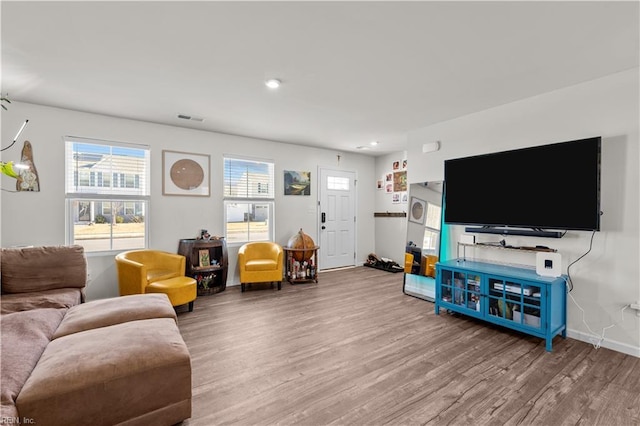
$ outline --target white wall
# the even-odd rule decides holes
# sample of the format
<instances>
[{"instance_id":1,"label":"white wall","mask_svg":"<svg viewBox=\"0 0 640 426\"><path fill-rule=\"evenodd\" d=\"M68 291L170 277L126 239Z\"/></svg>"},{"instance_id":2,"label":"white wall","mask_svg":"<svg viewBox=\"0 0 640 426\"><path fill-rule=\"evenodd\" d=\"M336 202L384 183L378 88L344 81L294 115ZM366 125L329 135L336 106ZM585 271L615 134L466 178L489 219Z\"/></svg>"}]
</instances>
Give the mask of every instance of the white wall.
<instances>
[{"instance_id":1,"label":"white wall","mask_svg":"<svg viewBox=\"0 0 640 426\"><path fill-rule=\"evenodd\" d=\"M368 156L286 144L269 141L123 119L17 102L12 102L8 111L2 111L2 141L11 141L22 122L28 117L29 123L20 139L13 148L2 153L3 161L18 160L24 140L29 140L33 145L35 165L39 174L41 191L37 193L16 193L2 192L0 205L2 222L0 240L3 247L18 245L63 245L65 239L64 135L150 145L151 149L151 193L149 225L150 248L176 252L180 238L193 238L202 227L214 235L224 235L222 187L223 177L223 154L234 154L275 161L276 182L275 223L276 241L283 245L301 228L318 243L317 191L318 167L356 172L357 180L367 183L374 182L375 158ZM162 151L166 149L211 155L212 197L162 196ZM374 249L374 230L373 211L375 186L360 183L357 187L357 227L356 254L359 265ZM113 255L101 256L90 255L88 260L91 282L87 292L89 299L109 297L118 295L115 267ZM312 187L310 196L283 196L283 170L311 171ZM229 266L228 285L237 284L237 247L229 247ZM2 189L15 190L15 180L2 175Z\"/></svg>"},{"instance_id":2,"label":"white wall","mask_svg":"<svg viewBox=\"0 0 640 426\"><path fill-rule=\"evenodd\" d=\"M404 249L406 244L407 230L407 217L375 217L375 253L379 256L392 259L402 266L404 260ZM375 166L376 173L374 182L364 184L374 187L376 180L382 179L384 183L385 173L393 173L393 162L406 160L406 152L402 151L387 155L376 157ZM407 212L408 204L404 203L397 204L392 202L392 194L383 189L376 190L375 197L375 212ZM410 167L409 163L406 168Z\"/></svg>"},{"instance_id":3,"label":"white wall","mask_svg":"<svg viewBox=\"0 0 640 426\"><path fill-rule=\"evenodd\" d=\"M409 183L444 179L444 159L446 159L602 135L602 172L601 181L602 211L601 232L596 233L591 253L570 268L575 289L570 293L584 310L586 323L599 337L606 326L616 325L605 331L604 346L640 357L640 320L630 308L621 313L622 307L640 299L639 179L639 73L638 68L455 119L415 131L409 134L408 156L411 160L408 175ZM591 232L570 232L560 240L528 237L508 237L507 241L514 245L545 245L558 249L563 258L563 270L588 250ZM569 336L588 341L592 334L583 322L581 310L570 299L567 306ZM485 250L475 256L495 257L508 262L535 264L535 255L516 255L509 251ZM441 151L422 154L422 144L441 140ZM453 242L464 228L453 227ZM455 257L456 244L450 244L449 251ZM477 234L480 241L493 238ZM540 172L544 174L544 164L540 164Z\"/></svg>"}]
</instances>

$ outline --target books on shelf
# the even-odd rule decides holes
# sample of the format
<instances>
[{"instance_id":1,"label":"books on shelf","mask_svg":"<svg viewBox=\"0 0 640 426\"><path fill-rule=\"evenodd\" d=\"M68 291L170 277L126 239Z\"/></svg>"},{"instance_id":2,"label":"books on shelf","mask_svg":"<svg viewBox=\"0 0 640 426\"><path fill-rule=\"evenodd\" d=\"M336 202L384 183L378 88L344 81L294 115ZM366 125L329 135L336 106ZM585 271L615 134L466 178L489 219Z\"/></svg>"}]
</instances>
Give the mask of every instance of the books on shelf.
<instances>
[{"instance_id":1,"label":"books on shelf","mask_svg":"<svg viewBox=\"0 0 640 426\"><path fill-rule=\"evenodd\" d=\"M467 279L467 289L472 291L479 292L480 290L480 277L478 276L468 276Z\"/></svg>"},{"instance_id":2,"label":"books on shelf","mask_svg":"<svg viewBox=\"0 0 640 426\"><path fill-rule=\"evenodd\" d=\"M470 284L476 285L480 285L480 277L474 276L469 276L467 279L467 283Z\"/></svg>"}]
</instances>

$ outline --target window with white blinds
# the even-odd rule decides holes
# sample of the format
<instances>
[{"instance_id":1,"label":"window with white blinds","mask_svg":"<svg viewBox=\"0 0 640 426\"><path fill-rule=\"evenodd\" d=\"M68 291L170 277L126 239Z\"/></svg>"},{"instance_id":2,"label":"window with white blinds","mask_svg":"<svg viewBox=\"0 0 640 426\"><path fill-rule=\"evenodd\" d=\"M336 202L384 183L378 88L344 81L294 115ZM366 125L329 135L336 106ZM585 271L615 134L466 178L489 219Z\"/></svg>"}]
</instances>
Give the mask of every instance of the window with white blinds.
<instances>
[{"instance_id":1,"label":"window with white blinds","mask_svg":"<svg viewBox=\"0 0 640 426\"><path fill-rule=\"evenodd\" d=\"M274 199L274 163L269 161L253 160L224 156L224 198L263 199Z\"/></svg>"},{"instance_id":2,"label":"window with white blinds","mask_svg":"<svg viewBox=\"0 0 640 426\"><path fill-rule=\"evenodd\" d=\"M105 141L67 137L65 141L65 181L67 205L68 243L83 245L86 252L95 252L143 248L147 246L148 205L150 196L150 151L147 146L127 144Z\"/></svg>"},{"instance_id":3,"label":"window with white blinds","mask_svg":"<svg viewBox=\"0 0 640 426\"><path fill-rule=\"evenodd\" d=\"M224 156L224 191L223 189L225 212L225 236L228 244L235 244L239 245L251 241L271 241L274 237L274 209L275 187L274 165L273 161L249 159L230 156Z\"/></svg>"},{"instance_id":4,"label":"window with white blinds","mask_svg":"<svg viewBox=\"0 0 640 426\"><path fill-rule=\"evenodd\" d=\"M66 194L98 194L103 195L114 194L138 197L149 195L149 147L118 145L109 142L66 138Z\"/></svg>"}]
</instances>

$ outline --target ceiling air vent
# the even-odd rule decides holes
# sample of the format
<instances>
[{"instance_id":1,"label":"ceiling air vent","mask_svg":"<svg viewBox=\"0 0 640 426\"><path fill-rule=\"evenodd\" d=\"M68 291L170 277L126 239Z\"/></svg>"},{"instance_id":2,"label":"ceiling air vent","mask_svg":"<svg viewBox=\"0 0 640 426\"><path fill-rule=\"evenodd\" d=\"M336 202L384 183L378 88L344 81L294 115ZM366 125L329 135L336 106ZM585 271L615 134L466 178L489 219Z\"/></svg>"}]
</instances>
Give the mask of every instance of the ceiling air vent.
<instances>
[{"instance_id":1,"label":"ceiling air vent","mask_svg":"<svg viewBox=\"0 0 640 426\"><path fill-rule=\"evenodd\" d=\"M179 114L176 116L181 119L199 122L203 122L204 120L204 118L189 116L191 115Z\"/></svg>"}]
</instances>

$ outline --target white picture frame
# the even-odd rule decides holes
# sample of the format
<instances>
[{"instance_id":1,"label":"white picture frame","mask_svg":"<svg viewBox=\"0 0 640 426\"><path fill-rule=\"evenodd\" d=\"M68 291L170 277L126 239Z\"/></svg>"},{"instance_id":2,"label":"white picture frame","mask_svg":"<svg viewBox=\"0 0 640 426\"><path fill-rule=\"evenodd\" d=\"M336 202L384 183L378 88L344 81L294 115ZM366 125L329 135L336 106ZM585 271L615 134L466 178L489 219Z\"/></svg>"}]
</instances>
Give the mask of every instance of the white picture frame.
<instances>
[{"instance_id":1,"label":"white picture frame","mask_svg":"<svg viewBox=\"0 0 640 426\"><path fill-rule=\"evenodd\" d=\"M410 202L408 213L409 221L423 225L425 222L427 205L426 201L420 199L416 197L412 196Z\"/></svg>"},{"instance_id":2,"label":"white picture frame","mask_svg":"<svg viewBox=\"0 0 640 426\"><path fill-rule=\"evenodd\" d=\"M210 155L163 150L162 166L163 174L163 195L175 196L193 196L210 197Z\"/></svg>"}]
</instances>

